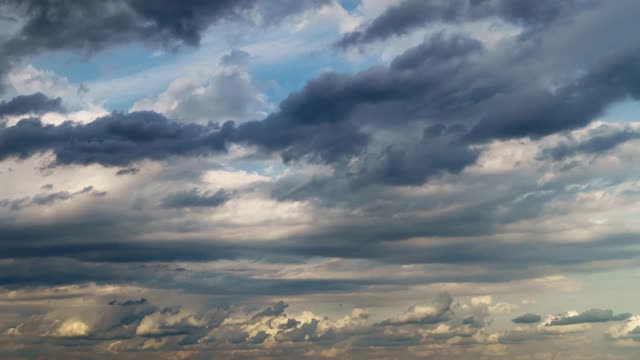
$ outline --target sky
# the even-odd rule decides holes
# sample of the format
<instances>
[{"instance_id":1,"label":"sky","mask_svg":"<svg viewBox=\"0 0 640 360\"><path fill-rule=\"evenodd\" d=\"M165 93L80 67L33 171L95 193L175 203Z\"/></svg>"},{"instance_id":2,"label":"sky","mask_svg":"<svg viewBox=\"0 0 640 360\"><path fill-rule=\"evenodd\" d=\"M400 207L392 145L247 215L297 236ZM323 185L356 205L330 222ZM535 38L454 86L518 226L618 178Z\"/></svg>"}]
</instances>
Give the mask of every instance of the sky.
<instances>
[{"instance_id":1,"label":"sky","mask_svg":"<svg viewBox=\"0 0 640 360\"><path fill-rule=\"evenodd\" d=\"M640 45L637 0L569 0L157 0L0 0L0 359L482 359L636 359L640 346L640 169Z\"/></svg>"}]
</instances>

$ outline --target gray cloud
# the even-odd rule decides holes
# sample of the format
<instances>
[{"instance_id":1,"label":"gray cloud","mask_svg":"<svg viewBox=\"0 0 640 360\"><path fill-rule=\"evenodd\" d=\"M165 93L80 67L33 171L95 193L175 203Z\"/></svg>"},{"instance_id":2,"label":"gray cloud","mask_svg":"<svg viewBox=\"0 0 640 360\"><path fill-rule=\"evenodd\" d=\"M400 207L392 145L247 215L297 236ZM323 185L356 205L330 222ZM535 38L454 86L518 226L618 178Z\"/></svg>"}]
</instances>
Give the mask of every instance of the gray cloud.
<instances>
[{"instance_id":1,"label":"gray cloud","mask_svg":"<svg viewBox=\"0 0 640 360\"><path fill-rule=\"evenodd\" d=\"M252 319L256 319L262 317L276 316L280 316L285 310L289 305L281 301L260 311L253 316Z\"/></svg>"},{"instance_id":2,"label":"gray cloud","mask_svg":"<svg viewBox=\"0 0 640 360\"><path fill-rule=\"evenodd\" d=\"M479 155L479 151L470 148L458 142L450 137L436 136L429 135L425 129L425 135L419 143L408 146L389 145L379 154L369 154L364 158L362 166L347 175L355 188L372 184L411 185L419 185L425 183L428 178L443 173L459 173L466 167L475 163Z\"/></svg>"},{"instance_id":3,"label":"gray cloud","mask_svg":"<svg viewBox=\"0 0 640 360\"><path fill-rule=\"evenodd\" d=\"M540 154L540 158L550 158L554 160L559 161L578 155L599 155L611 150L620 145L633 140L640 139L640 132L627 126L621 127L622 128L604 125L590 131L586 139L578 141L569 141L563 142L553 147L543 149Z\"/></svg>"},{"instance_id":4,"label":"gray cloud","mask_svg":"<svg viewBox=\"0 0 640 360\"><path fill-rule=\"evenodd\" d=\"M393 354L412 359L421 357L406 351L406 347L428 345L431 350L429 354L448 359L453 351L457 358L472 359L496 340L488 340L486 324L468 325L468 313L460 308L449 314L450 318L437 323L402 323L379 325L367 320L368 313L356 308L350 314L342 318L322 317L311 312L300 315L291 312L257 318L247 318L244 305L200 306L195 309L188 305L165 307L156 305L161 296L153 301L125 300L109 305L94 304L83 310L71 312L63 307L47 307L41 314L17 320L11 323L0 339L10 335L12 342L23 344L19 349L42 346L44 341L61 347L49 350L55 355L58 351L73 352L87 345L95 354L85 354L84 358L131 354L138 358L146 356L170 355L174 351L196 351L205 357L249 353L248 358L277 355L286 357L301 356L316 358L318 353L329 355L337 353L361 359ZM542 342L553 347L553 337L537 330L505 329L498 339L500 344L509 346L509 355L518 348L512 348L534 340L537 347ZM0 341L0 348L14 354L15 349L1 347L5 344ZM293 326L279 326L283 321L292 322Z\"/></svg>"},{"instance_id":5,"label":"gray cloud","mask_svg":"<svg viewBox=\"0 0 640 360\"><path fill-rule=\"evenodd\" d=\"M520 324L529 324L536 323L540 322L542 318L541 317L540 315L529 313L524 314L513 319L512 320L513 323Z\"/></svg>"},{"instance_id":6,"label":"gray cloud","mask_svg":"<svg viewBox=\"0 0 640 360\"><path fill-rule=\"evenodd\" d=\"M251 56L248 52L242 50L234 49L228 54L226 54L221 57L220 63L225 66L236 65L241 65L246 63Z\"/></svg>"},{"instance_id":7,"label":"gray cloud","mask_svg":"<svg viewBox=\"0 0 640 360\"><path fill-rule=\"evenodd\" d=\"M129 175L133 175L137 174L140 170L141 169L130 167L132 168L127 168L118 170L116 173L116 175L120 176Z\"/></svg>"},{"instance_id":8,"label":"gray cloud","mask_svg":"<svg viewBox=\"0 0 640 360\"><path fill-rule=\"evenodd\" d=\"M31 95L21 95L15 97L9 101L4 101L0 103L0 117L12 115L12 116L30 114L41 114L55 111L60 112L65 111L61 103L63 99L59 98L51 99L39 92Z\"/></svg>"},{"instance_id":9,"label":"gray cloud","mask_svg":"<svg viewBox=\"0 0 640 360\"><path fill-rule=\"evenodd\" d=\"M43 193L37 194L30 198L27 197L18 199L0 199L0 207L8 207L13 210L19 210L29 205L46 206L62 201L66 201L81 195L90 195L94 197L101 197L106 195L106 192L93 190L93 186L87 186L81 190L74 192L63 191L52 193ZM51 190L52 187L47 187L46 190Z\"/></svg>"},{"instance_id":10,"label":"gray cloud","mask_svg":"<svg viewBox=\"0 0 640 360\"><path fill-rule=\"evenodd\" d=\"M254 0L222 0L213 2L200 0L189 0L178 3L164 0L151 3L140 0L110 0L106 1L90 0L79 3L69 3L65 1L31 0L26 1L8 0L2 3L3 9L22 24L17 32L13 34L0 45L2 52L0 59L0 77L4 77L13 63L26 56L36 55L47 51L68 50L79 50L89 55L95 52L114 46L132 43L141 43L173 49L184 45L197 46L207 28L223 20L239 21L247 24L247 13L253 11L263 19L263 25L267 26L278 22L290 15L328 4L328 0L306 0L302 1L278 0L265 3Z\"/></svg>"},{"instance_id":11,"label":"gray cloud","mask_svg":"<svg viewBox=\"0 0 640 360\"><path fill-rule=\"evenodd\" d=\"M612 310L591 309L574 316L565 317L560 319L551 321L549 326L556 326L577 324L586 323L594 323L614 321L622 321L629 318L633 315L629 313L614 314Z\"/></svg>"},{"instance_id":12,"label":"gray cloud","mask_svg":"<svg viewBox=\"0 0 640 360\"><path fill-rule=\"evenodd\" d=\"M12 295L1 300L13 304L0 317L0 328L10 322L12 332L0 336L0 353L11 343L29 342L8 356L32 358L28 344L55 355L62 348L75 352L67 358L113 357L292 358L441 358L518 357L512 346L533 347L571 329L561 325L621 321L631 315L593 309L573 317L554 316L550 325L517 326L513 332L494 328L489 307L459 306L446 294L432 302L410 300L444 286L469 295L494 289L519 297L519 285L527 291L572 291L573 275L638 267L637 231L617 214L631 208L637 194L633 167L593 157L591 165L554 163L580 154L599 155L637 138L632 124L576 132L618 101L638 98L638 42L629 36L622 46L617 40L637 27L636 15L620 4L636 5L627 0L597 4L597 11L585 11L577 0L563 3L480 0L465 8L446 8L467 2L405 2L368 27L385 23L393 30L377 30L357 41L362 44L410 31L419 24L500 18L522 27L525 33L487 45L470 35L443 32L426 38L388 63L352 73L325 72L285 98L272 114L239 123L209 123L208 95L187 104L205 121L190 124L155 112L113 113L90 122L49 125L35 118L0 126L0 155L3 180L34 193L7 190L0 204L0 288ZM288 0L268 4L254 1L174 4L116 0L100 4L89 2L68 10L65 2L20 5L24 40L9 40L16 54L78 48L90 52L130 42L169 46L197 45L206 26L250 14L269 23L315 4ZM355 313L335 319L297 312L309 303L327 302L327 308L338 311L334 303L384 307L395 294L409 294L394 307L420 303L404 312L385 308L384 314ZM86 294L66 303L73 309L48 312L54 305L40 295L26 296L24 306L13 295L55 286L55 300L74 299L67 288L98 288L95 302ZM1 104L10 112L45 113L49 99L33 95ZM96 183L109 185L109 196L92 188L66 190L64 183L95 169ZM230 71L247 59L247 54L236 50L220 61ZM431 14L398 12L408 4L437 7ZM540 323L540 315L525 314L510 320L518 325ZM33 313L33 321L14 322L25 313ZM198 310L173 300L187 297ZM50 177L19 180L20 173ZM220 88L233 88L239 83L226 79ZM234 304L232 308L212 309L220 302ZM559 138L559 146L539 150ZM96 15L95 24L79 16ZM25 337L5 340L21 331ZM235 143L244 146L237 157Z\"/></svg>"},{"instance_id":13,"label":"gray cloud","mask_svg":"<svg viewBox=\"0 0 640 360\"><path fill-rule=\"evenodd\" d=\"M116 113L95 120L87 124L77 124L67 122L57 126L44 124L36 119L23 119L14 126L0 129L2 144L0 151L0 158L4 159L10 156L25 158L35 153L51 150L55 153L57 164L83 164L98 163L109 166L125 166L133 162L147 158L160 160L173 155L196 155L225 151L224 139L213 125L180 124L170 121L158 114L151 112L140 112L127 114Z\"/></svg>"},{"instance_id":14,"label":"gray cloud","mask_svg":"<svg viewBox=\"0 0 640 360\"><path fill-rule=\"evenodd\" d=\"M568 1L558 2L551 0L538 1L534 2L523 0L483 0L479 1L459 0L452 1L434 0L407 0L389 8L362 29L345 34L336 44L339 48L347 48L387 39L392 36L404 35L420 27L435 23L456 23L464 21L475 20L494 16L508 22L529 27L535 27L549 24L561 17L570 15L580 7L585 5L586 1Z\"/></svg>"},{"instance_id":15,"label":"gray cloud","mask_svg":"<svg viewBox=\"0 0 640 360\"><path fill-rule=\"evenodd\" d=\"M178 4L170 1L160 1L152 3L136 0L84 1L80 4L35 0L27 1L8 1L15 12L26 22L17 35L3 46L11 53L25 53L32 54L38 51L74 48L90 52L100 50L110 46L130 42L150 42L170 46L183 44L190 45L198 45L203 33L208 26L223 19L241 19L241 12L255 8L270 21L277 21L290 14L328 3L321 0L310 0L297 2L293 7L291 1L285 0L274 1L268 5L259 4L254 0L231 1L227 0L213 2L198 0L183 1Z\"/></svg>"},{"instance_id":16,"label":"gray cloud","mask_svg":"<svg viewBox=\"0 0 640 360\"><path fill-rule=\"evenodd\" d=\"M142 159L160 160L177 155L205 155L225 151L228 143L244 143L257 146L269 152L279 152L285 162L304 160L336 164L351 156L364 154L364 167L361 171L365 183L369 181L396 184L419 184L438 172L458 172L476 161L478 150L470 150L469 143L529 136L538 137L585 125L612 103L627 96L635 96L638 90L632 75L637 69L638 52L634 50L618 54L599 62L583 76L560 87L553 92L534 83L520 90L513 86L522 82L519 66L513 66L505 74L503 60L490 64L492 71L503 71L502 75L476 83L481 72L488 71L480 60L483 53L478 42L458 35L448 36L438 34L400 56L388 67L375 67L356 74L327 73L309 82L303 89L288 96L280 105L280 110L259 121L251 121L237 125L229 122L220 127L214 125L178 124L152 112L110 115L85 125L68 123L57 126L42 125L36 120L23 120L15 126L0 129L3 145L0 149L0 158L11 156L26 157L37 152L53 150L58 164L97 163L109 166L123 166ZM444 137L427 136L420 145L407 147L390 144L378 155L369 150L372 145L372 134L379 128L399 131L415 124L421 116L449 118L459 130ZM420 113L405 117L396 113L393 123L370 115L371 110L384 115L386 106L410 108L420 104ZM421 167L405 166L419 162ZM464 135L465 122L470 130Z\"/></svg>"},{"instance_id":17,"label":"gray cloud","mask_svg":"<svg viewBox=\"0 0 640 360\"><path fill-rule=\"evenodd\" d=\"M162 206L166 208L186 208L209 207L216 207L220 206L230 199L230 194L222 189L217 191L214 193L203 193L195 187L193 190L174 193L169 195L162 200Z\"/></svg>"},{"instance_id":18,"label":"gray cloud","mask_svg":"<svg viewBox=\"0 0 640 360\"><path fill-rule=\"evenodd\" d=\"M483 117L466 137L471 140L487 140L493 138L500 138L504 139L525 136L542 136L588 124L597 116L601 115L607 107L616 101L628 97L637 98L640 94L640 84L635 81L640 70L637 65L640 54L637 48L627 52L620 53L603 60L597 64L585 75L554 91L537 89L507 96L512 105L523 100L527 106L496 106L493 112Z\"/></svg>"}]
</instances>

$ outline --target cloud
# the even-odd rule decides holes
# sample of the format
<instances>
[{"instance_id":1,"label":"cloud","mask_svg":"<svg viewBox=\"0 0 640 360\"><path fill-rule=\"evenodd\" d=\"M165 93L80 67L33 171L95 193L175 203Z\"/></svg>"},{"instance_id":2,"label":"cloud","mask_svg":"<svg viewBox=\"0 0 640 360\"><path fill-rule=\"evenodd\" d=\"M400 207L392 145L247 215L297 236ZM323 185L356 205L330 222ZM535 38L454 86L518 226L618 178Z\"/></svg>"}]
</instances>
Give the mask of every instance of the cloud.
<instances>
[{"instance_id":1,"label":"cloud","mask_svg":"<svg viewBox=\"0 0 640 360\"><path fill-rule=\"evenodd\" d=\"M251 57L251 54L243 50L233 49L230 53L225 55L221 57L220 63L225 66L242 65Z\"/></svg>"},{"instance_id":2,"label":"cloud","mask_svg":"<svg viewBox=\"0 0 640 360\"><path fill-rule=\"evenodd\" d=\"M140 170L141 169L130 167L132 168L127 168L118 170L116 173L116 175L120 176L129 175L133 175L137 174Z\"/></svg>"},{"instance_id":3,"label":"cloud","mask_svg":"<svg viewBox=\"0 0 640 360\"><path fill-rule=\"evenodd\" d=\"M573 324L593 323L615 321L622 321L629 318L633 315L629 313L623 313L614 315L612 310L593 309L574 315L568 316L555 320L551 321L548 326L575 325Z\"/></svg>"},{"instance_id":4,"label":"cloud","mask_svg":"<svg viewBox=\"0 0 640 360\"><path fill-rule=\"evenodd\" d=\"M106 195L106 192L102 191L97 191L93 189L93 186L88 186L80 190L73 192L65 191L50 193L39 193L30 198L26 197L17 199L0 199L0 207L8 207L13 210L19 210L29 205L44 206L48 206L59 202L66 201L81 195L90 195L94 197L102 197ZM49 187L45 190L52 190Z\"/></svg>"},{"instance_id":5,"label":"cloud","mask_svg":"<svg viewBox=\"0 0 640 360\"><path fill-rule=\"evenodd\" d=\"M48 98L47 96L39 92L31 95L21 95L15 97L9 101L4 101L0 103L0 117L30 114L40 115L47 112L63 112L64 110L61 104L62 100L60 97L53 99Z\"/></svg>"},{"instance_id":6,"label":"cloud","mask_svg":"<svg viewBox=\"0 0 640 360\"><path fill-rule=\"evenodd\" d=\"M109 166L125 166L135 161L146 159L162 159L170 156L190 154L194 155L225 151L224 139L215 126L190 124L186 125L173 122L154 112L136 112L128 114L116 113L95 120L87 124L77 124L66 122L60 125L46 125L36 119L23 119L14 126L0 129L0 135L3 145L0 150L0 158L15 156L25 158L39 152L54 151L58 164L82 164L99 163Z\"/></svg>"},{"instance_id":7,"label":"cloud","mask_svg":"<svg viewBox=\"0 0 640 360\"><path fill-rule=\"evenodd\" d=\"M495 333L486 325L491 319L485 322L473 321L461 307L449 310L449 318L437 323L427 322L399 322L382 326L369 320L369 313L357 308L341 318L316 315L309 311L294 312L285 307L282 312L252 317L244 305L206 306L197 310L188 301L183 305L160 307L152 305L153 301L123 300L106 307L84 293L87 310L72 313L56 306L63 303L50 303L43 315L29 318L10 327L1 336L11 336L11 342L24 343L26 347L39 345L30 341L35 338L46 339L54 344L68 344L78 341L90 345L95 356L111 356L115 353L135 352L137 357L146 355L146 351L154 349L154 355L183 350L215 352L216 356L249 352L250 357L278 355L283 356L313 356L330 357L336 354L376 357L386 353L411 358L420 347L428 347L431 355L445 357L455 353L458 358L471 359L480 351L489 351L492 345L502 344L509 354L516 354L529 341L535 340L538 347L542 341L548 350L555 347L556 333L538 331L534 328L513 327ZM622 340L632 333L633 317L617 328L608 330L608 339ZM445 306L453 300L442 294L434 303ZM578 340L582 334L564 332L562 338L573 337ZM53 354L70 348L64 346L51 350ZM157 301L167 295L153 294Z\"/></svg>"},{"instance_id":8,"label":"cloud","mask_svg":"<svg viewBox=\"0 0 640 360\"><path fill-rule=\"evenodd\" d=\"M640 131L634 127L628 126L620 126L603 124L595 128L590 129L584 139L573 139L562 142L552 147L543 149L539 155L543 158L548 158L559 161L579 155L601 155L627 142L640 139Z\"/></svg>"},{"instance_id":9,"label":"cloud","mask_svg":"<svg viewBox=\"0 0 640 360\"><path fill-rule=\"evenodd\" d=\"M162 200L162 206L166 208L186 208L209 207L219 207L230 199L230 194L222 189L217 191L214 193L201 193L200 190L194 188L193 190L174 193L169 195Z\"/></svg>"},{"instance_id":10,"label":"cloud","mask_svg":"<svg viewBox=\"0 0 640 360\"><path fill-rule=\"evenodd\" d=\"M637 227L633 220L640 189L635 168L627 165L640 154L633 146L617 146L634 140L637 124L593 123L615 102L637 97L637 41L627 35L638 26L628 0L598 4L595 12L577 7L571 16L550 4L511 3L521 15L508 15L524 32L490 44L482 39L482 29L497 20L491 15L450 20L465 25L427 36L396 57L364 69L369 60L350 66L339 63L335 68L361 71L321 73L273 107L244 107L262 93L248 70L264 70L244 67L247 60L269 57L258 47L232 52L211 64L219 68L179 79L164 92L136 104L154 111L117 112L83 122L59 122L46 114L40 119L10 119L0 129L0 225L0 302L12 304L0 317L0 327L26 345L8 356L29 357L30 346L36 343L53 354L66 347L73 357L169 357L188 350L187 357L290 358L314 357L475 359L484 357L527 358L538 347L561 359L585 354L577 347L612 320L624 325L631 319L603 309L541 317L531 313L512 319L513 301L543 293L549 301L538 300L537 312L558 298L583 296L593 284L573 275L638 267ZM267 5L255 3L230 16L211 21L221 24L238 16L258 23ZM93 51L132 40L158 46L155 38L108 38L85 46ZM617 331L615 343L637 339L630 325ZM458 302L444 295L432 302L424 299L442 290L463 295ZM198 42L178 31L167 46ZM39 289L55 285L53 303L47 304ZM479 1L496 15L498 1ZM67 338L53 336L66 323ZM0 352L13 341L0 337ZM234 304L229 308L215 309L218 303ZM101 291L97 299L86 294ZM64 290L79 287L99 290Z\"/></svg>"},{"instance_id":11,"label":"cloud","mask_svg":"<svg viewBox=\"0 0 640 360\"><path fill-rule=\"evenodd\" d=\"M306 0L302 1L280 0L272 1L267 4L254 0L224 0L213 2L194 0L183 1L179 4L169 1L156 2L152 4L139 0L115 0L106 2L95 0L84 1L80 4L34 0L22 1L11 0L3 2L3 10L17 20L18 26L15 32L9 34L0 45L3 55L0 59L0 77L4 77L11 66L25 57L58 50L70 50L83 52L85 56L115 46L139 43L173 49L183 46L198 46L204 33L211 25L225 21L232 21L263 26L267 26L278 22L291 15L327 5L329 0Z\"/></svg>"},{"instance_id":12,"label":"cloud","mask_svg":"<svg viewBox=\"0 0 640 360\"><path fill-rule=\"evenodd\" d=\"M53 335L57 337L85 337L89 335L89 329L88 325L80 321L68 320L60 325L56 330Z\"/></svg>"},{"instance_id":13,"label":"cloud","mask_svg":"<svg viewBox=\"0 0 640 360\"><path fill-rule=\"evenodd\" d=\"M420 27L435 23L457 23L485 18L494 16L508 22L529 27L546 25L560 17L569 15L584 2L578 1L569 1L558 3L551 0L538 1L534 3L523 0L501 0L479 1L457 0L453 1L431 0L406 0L390 7L362 29L347 33L335 44L339 47L344 48L368 44L375 41L384 40L393 36L404 35Z\"/></svg>"},{"instance_id":14,"label":"cloud","mask_svg":"<svg viewBox=\"0 0 640 360\"><path fill-rule=\"evenodd\" d=\"M171 46L183 44L190 45L198 45L203 33L211 24L227 19L241 20L243 11L256 10L265 17L266 22L277 21L290 14L302 11L310 7L324 5L326 1L316 0L302 1L292 6L290 1L280 0L271 3L267 6L259 4L254 0L229 1L225 0L213 3L197 0L190 0L177 4L165 1L152 4L137 0L119 0L108 3L97 1L87 1L80 4L52 3L33 0L35 1L8 1L24 24L16 36L8 41L4 46L10 53L33 53L38 50L54 50L68 48L74 48L90 52L100 50L110 46L132 42L145 42Z\"/></svg>"},{"instance_id":15,"label":"cloud","mask_svg":"<svg viewBox=\"0 0 640 360\"><path fill-rule=\"evenodd\" d=\"M623 341L623 346L625 340L638 341L640 340L640 316L633 316L628 318L619 324L614 325L607 330L606 336L610 339L616 341Z\"/></svg>"},{"instance_id":16,"label":"cloud","mask_svg":"<svg viewBox=\"0 0 640 360\"><path fill-rule=\"evenodd\" d=\"M266 308L255 314L252 318L252 319L256 319L262 317L276 316L280 316L285 310L289 305L281 301L271 306Z\"/></svg>"},{"instance_id":17,"label":"cloud","mask_svg":"<svg viewBox=\"0 0 640 360\"><path fill-rule=\"evenodd\" d=\"M481 150L473 145L491 140L543 136L585 125L612 103L638 91L631 80L608 82L610 78L630 78L617 75L634 73L637 51L622 52L596 63L580 77L559 86L553 91L533 82L527 88L515 87L528 60L505 70L509 57L489 61L489 69L503 73L493 78L479 77L487 68L482 60L486 55L477 41L461 35L449 36L438 34L426 39L423 44L402 54L387 67L374 67L355 74L325 73L282 101L278 110L262 120L244 122L238 125L228 122L221 126L175 123L154 112L114 113L85 125L65 123L56 127L44 126L36 120L24 120L13 126L0 129L0 137L6 139L0 149L0 157L16 156L24 158L38 152L53 150L58 164L97 163L109 166L125 166L144 159L160 160L173 156L191 156L223 153L229 143L253 145L267 152L279 152L284 162L308 161L334 165L346 177L355 172L354 184L385 183L400 185L419 185L432 176L448 172L457 173L476 162ZM401 131L421 123L419 119L443 116L450 124L422 123L425 130L422 140L412 135L406 145L382 143L375 133L382 130L396 132L395 136L408 136ZM417 106L422 110L409 116L395 111ZM355 169L344 168L345 160L358 156ZM384 121L387 114L395 116L393 122ZM446 131L436 131L439 125L445 126ZM138 133L144 127L145 136Z\"/></svg>"},{"instance_id":18,"label":"cloud","mask_svg":"<svg viewBox=\"0 0 640 360\"><path fill-rule=\"evenodd\" d=\"M512 320L513 323L520 324L526 324L537 323L541 321L542 319L540 315L538 315L530 313L525 314L517 317L513 319Z\"/></svg>"},{"instance_id":19,"label":"cloud","mask_svg":"<svg viewBox=\"0 0 640 360\"><path fill-rule=\"evenodd\" d=\"M442 293L432 305L424 306L414 306L410 308L404 313L392 318L380 322L380 325L420 324L431 324L443 322L449 320L453 299L448 293Z\"/></svg>"},{"instance_id":20,"label":"cloud","mask_svg":"<svg viewBox=\"0 0 640 360\"><path fill-rule=\"evenodd\" d=\"M173 81L164 92L155 97L138 100L132 107L132 111L152 110L160 113L171 119L183 122L196 122L205 124L211 121L219 122L230 121L245 121L263 118L272 110L272 106L268 102L266 96L261 92L260 87L253 78L242 66L241 62L248 57L248 53L235 51L222 57L223 68L213 70L209 69L191 72Z\"/></svg>"}]
</instances>

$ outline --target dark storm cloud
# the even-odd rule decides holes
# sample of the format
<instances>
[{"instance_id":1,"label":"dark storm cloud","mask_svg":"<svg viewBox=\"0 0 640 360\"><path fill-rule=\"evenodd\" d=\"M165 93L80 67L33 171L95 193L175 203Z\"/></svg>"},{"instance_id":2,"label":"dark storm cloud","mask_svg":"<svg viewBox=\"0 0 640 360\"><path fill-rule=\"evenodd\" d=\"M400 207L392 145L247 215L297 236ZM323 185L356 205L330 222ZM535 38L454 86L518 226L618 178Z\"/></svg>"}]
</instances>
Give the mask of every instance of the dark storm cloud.
<instances>
[{"instance_id":1,"label":"dark storm cloud","mask_svg":"<svg viewBox=\"0 0 640 360\"><path fill-rule=\"evenodd\" d=\"M621 128L605 125L590 131L586 139L579 141L568 141L562 142L554 147L543 149L540 154L540 158L549 158L558 161L578 155L599 155L615 148L618 146L630 141L640 139L640 131L627 126Z\"/></svg>"},{"instance_id":2,"label":"dark storm cloud","mask_svg":"<svg viewBox=\"0 0 640 360\"><path fill-rule=\"evenodd\" d=\"M0 117L21 115L28 114L42 114L48 112L62 112L64 109L61 104L62 100L60 97L53 99L49 98L45 95L39 92L31 95L20 95L8 101L4 101L0 103Z\"/></svg>"},{"instance_id":3,"label":"dark storm cloud","mask_svg":"<svg viewBox=\"0 0 640 360\"><path fill-rule=\"evenodd\" d=\"M342 48L347 48L387 39L389 37L406 34L420 27L435 23L454 23L485 18L496 17L508 22L528 27L548 24L562 16L571 15L579 5L586 3L586 1L563 1L545 0L541 1L515 0L455 0L451 1L443 0L405 0L400 4L390 7L361 30L354 31L346 34L335 44Z\"/></svg>"},{"instance_id":4,"label":"dark storm cloud","mask_svg":"<svg viewBox=\"0 0 640 360\"><path fill-rule=\"evenodd\" d=\"M513 319L512 320L513 323L522 324L526 324L537 323L541 321L541 316L536 314L528 313L517 317Z\"/></svg>"},{"instance_id":5,"label":"dark storm cloud","mask_svg":"<svg viewBox=\"0 0 640 360\"><path fill-rule=\"evenodd\" d=\"M629 313L614 314L612 310L592 309L573 316L567 317L557 320L552 321L548 326L554 326L567 325L587 323L594 323L616 321L622 321L629 318L633 315Z\"/></svg>"},{"instance_id":6,"label":"dark storm cloud","mask_svg":"<svg viewBox=\"0 0 640 360\"><path fill-rule=\"evenodd\" d=\"M218 207L222 205L230 199L231 195L223 189L217 191L213 193L207 192L201 192L199 189L195 188L189 191L177 192L169 195L162 200L162 206L166 208L186 208L209 207Z\"/></svg>"}]
</instances>

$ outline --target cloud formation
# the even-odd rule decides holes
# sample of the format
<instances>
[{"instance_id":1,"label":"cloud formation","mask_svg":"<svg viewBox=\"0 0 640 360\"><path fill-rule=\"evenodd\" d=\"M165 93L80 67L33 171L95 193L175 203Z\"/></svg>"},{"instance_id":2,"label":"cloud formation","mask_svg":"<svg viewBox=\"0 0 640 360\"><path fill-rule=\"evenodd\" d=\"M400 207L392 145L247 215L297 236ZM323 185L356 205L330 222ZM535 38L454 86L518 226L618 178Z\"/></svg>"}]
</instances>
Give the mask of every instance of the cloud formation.
<instances>
[{"instance_id":1,"label":"cloud formation","mask_svg":"<svg viewBox=\"0 0 640 360\"><path fill-rule=\"evenodd\" d=\"M637 276L640 185L637 171L639 122L633 121L640 89L640 43L634 2L461 0L389 1L365 0L347 5L345 1L158 1L116 0L83 2L0 1L0 71L7 86L0 107L0 284L0 353L26 359L45 353L55 358L162 358L539 359L633 359L638 341L638 307L624 300L639 295L632 284ZM598 307L580 313L565 309Z\"/></svg>"}]
</instances>

